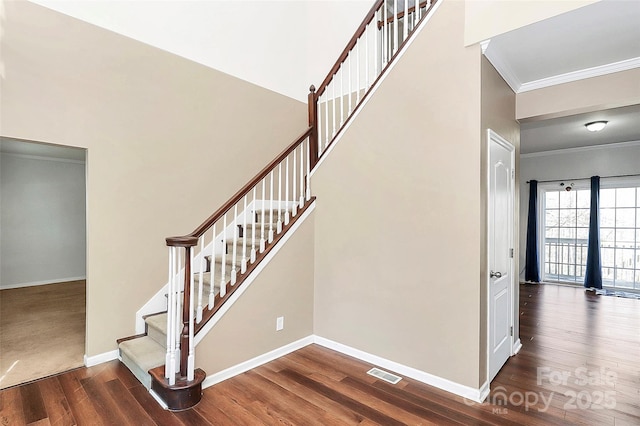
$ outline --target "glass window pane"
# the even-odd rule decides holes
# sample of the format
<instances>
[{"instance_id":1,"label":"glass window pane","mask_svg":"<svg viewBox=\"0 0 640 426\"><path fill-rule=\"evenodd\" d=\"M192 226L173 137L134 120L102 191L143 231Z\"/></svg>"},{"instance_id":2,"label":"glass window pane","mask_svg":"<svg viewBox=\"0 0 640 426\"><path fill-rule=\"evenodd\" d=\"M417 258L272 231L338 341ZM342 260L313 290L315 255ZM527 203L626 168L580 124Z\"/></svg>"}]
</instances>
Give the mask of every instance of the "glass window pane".
<instances>
[{"instance_id":1,"label":"glass window pane","mask_svg":"<svg viewBox=\"0 0 640 426\"><path fill-rule=\"evenodd\" d=\"M635 188L616 188L616 207L635 207L636 203L636 199L635 198L636 192Z\"/></svg>"},{"instance_id":2,"label":"glass window pane","mask_svg":"<svg viewBox=\"0 0 640 426\"><path fill-rule=\"evenodd\" d=\"M574 241L576 237L576 229L574 228L560 228L560 241L564 243L574 243Z\"/></svg>"},{"instance_id":3,"label":"glass window pane","mask_svg":"<svg viewBox=\"0 0 640 426\"><path fill-rule=\"evenodd\" d=\"M576 225L580 227L589 227L590 213L589 209L579 209L576 211L577 216Z\"/></svg>"},{"instance_id":4,"label":"glass window pane","mask_svg":"<svg viewBox=\"0 0 640 426\"><path fill-rule=\"evenodd\" d=\"M559 206L559 192L557 191L549 191L545 192L545 207L548 208L558 208Z\"/></svg>"},{"instance_id":5,"label":"glass window pane","mask_svg":"<svg viewBox=\"0 0 640 426\"><path fill-rule=\"evenodd\" d=\"M613 228L601 228L600 234L601 242L601 246L604 247L613 247L615 243L615 229Z\"/></svg>"},{"instance_id":6,"label":"glass window pane","mask_svg":"<svg viewBox=\"0 0 640 426\"><path fill-rule=\"evenodd\" d=\"M634 260L635 250L631 249L616 249L615 254L616 259L615 262L615 266L619 268L634 268Z\"/></svg>"},{"instance_id":7,"label":"glass window pane","mask_svg":"<svg viewBox=\"0 0 640 426\"><path fill-rule=\"evenodd\" d=\"M558 226L559 222L558 217L559 219L559 211L557 210L546 210L545 217L545 226L550 227L554 226Z\"/></svg>"},{"instance_id":8,"label":"glass window pane","mask_svg":"<svg viewBox=\"0 0 640 426\"><path fill-rule=\"evenodd\" d=\"M568 192L569 191L560 191L560 208L568 208L575 207L576 205L576 193L572 191Z\"/></svg>"},{"instance_id":9,"label":"glass window pane","mask_svg":"<svg viewBox=\"0 0 640 426\"><path fill-rule=\"evenodd\" d=\"M601 208L606 207L604 208L611 207L615 207L615 188L602 189L601 187L600 192L600 206Z\"/></svg>"},{"instance_id":10,"label":"glass window pane","mask_svg":"<svg viewBox=\"0 0 640 426\"><path fill-rule=\"evenodd\" d=\"M615 288L633 288L633 270L625 269L616 269L615 278Z\"/></svg>"},{"instance_id":11,"label":"glass window pane","mask_svg":"<svg viewBox=\"0 0 640 426\"><path fill-rule=\"evenodd\" d=\"M587 210L590 206L590 191L588 190L578 190L580 191L576 191L577 200L577 204L576 204L578 208L587 208Z\"/></svg>"},{"instance_id":12,"label":"glass window pane","mask_svg":"<svg viewBox=\"0 0 640 426\"><path fill-rule=\"evenodd\" d=\"M616 211L616 222L615 227L628 227L632 228L635 227L635 208L617 208Z\"/></svg>"},{"instance_id":13,"label":"glass window pane","mask_svg":"<svg viewBox=\"0 0 640 426\"><path fill-rule=\"evenodd\" d=\"M577 237L579 243L582 242L586 243L588 239L588 236L589 232L588 228L577 228L577 232L576 239Z\"/></svg>"},{"instance_id":14,"label":"glass window pane","mask_svg":"<svg viewBox=\"0 0 640 426\"><path fill-rule=\"evenodd\" d=\"M601 248L601 257L602 267L614 267L615 263L615 249L611 248Z\"/></svg>"},{"instance_id":15,"label":"glass window pane","mask_svg":"<svg viewBox=\"0 0 640 426\"><path fill-rule=\"evenodd\" d=\"M560 212L560 217L559 219L561 228L562 227L569 227L567 226L574 227L576 224L576 210L572 209L561 209Z\"/></svg>"},{"instance_id":16,"label":"glass window pane","mask_svg":"<svg viewBox=\"0 0 640 426\"><path fill-rule=\"evenodd\" d=\"M614 277L614 273L615 269L612 267L603 267L602 272L603 281L608 281L613 282Z\"/></svg>"},{"instance_id":17,"label":"glass window pane","mask_svg":"<svg viewBox=\"0 0 640 426\"><path fill-rule=\"evenodd\" d=\"M615 226L615 209L613 208L601 208L600 211L600 226L603 227L611 227Z\"/></svg>"},{"instance_id":18,"label":"glass window pane","mask_svg":"<svg viewBox=\"0 0 640 426\"><path fill-rule=\"evenodd\" d=\"M545 231L545 238L548 239L557 239L559 232L557 227L547 227Z\"/></svg>"},{"instance_id":19,"label":"glass window pane","mask_svg":"<svg viewBox=\"0 0 640 426\"><path fill-rule=\"evenodd\" d=\"M636 231L632 229L617 229L616 232L616 247L625 248L634 248L635 244Z\"/></svg>"}]
</instances>

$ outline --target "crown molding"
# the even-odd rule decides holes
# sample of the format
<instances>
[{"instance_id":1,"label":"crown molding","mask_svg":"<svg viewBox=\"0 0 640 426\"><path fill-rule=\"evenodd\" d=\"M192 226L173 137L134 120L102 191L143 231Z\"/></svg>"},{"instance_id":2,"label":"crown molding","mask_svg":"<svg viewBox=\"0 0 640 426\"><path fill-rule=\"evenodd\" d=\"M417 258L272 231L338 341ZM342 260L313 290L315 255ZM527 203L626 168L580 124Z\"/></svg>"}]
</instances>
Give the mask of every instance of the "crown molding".
<instances>
[{"instance_id":1,"label":"crown molding","mask_svg":"<svg viewBox=\"0 0 640 426\"><path fill-rule=\"evenodd\" d=\"M490 39L481 43L482 52L488 60L489 60L496 70L515 93L519 92L522 83L518 78L502 55L497 54L495 49L489 49Z\"/></svg>"},{"instance_id":2,"label":"crown molding","mask_svg":"<svg viewBox=\"0 0 640 426\"><path fill-rule=\"evenodd\" d=\"M617 72L624 71L640 67L640 57L637 57L612 63L571 72L524 83L520 85L516 93L520 93L544 88L555 85L567 83L589 78L601 76Z\"/></svg>"},{"instance_id":3,"label":"crown molding","mask_svg":"<svg viewBox=\"0 0 640 426\"><path fill-rule=\"evenodd\" d=\"M519 158L529 158L547 156L551 155L566 154L580 152L617 148L638 147L640 146L640 140L636 141L631 141L615 143L603 144L580 147L568 148L553 150L543 151L531 153L521 154Z\"/></svg>"}]
</instances>

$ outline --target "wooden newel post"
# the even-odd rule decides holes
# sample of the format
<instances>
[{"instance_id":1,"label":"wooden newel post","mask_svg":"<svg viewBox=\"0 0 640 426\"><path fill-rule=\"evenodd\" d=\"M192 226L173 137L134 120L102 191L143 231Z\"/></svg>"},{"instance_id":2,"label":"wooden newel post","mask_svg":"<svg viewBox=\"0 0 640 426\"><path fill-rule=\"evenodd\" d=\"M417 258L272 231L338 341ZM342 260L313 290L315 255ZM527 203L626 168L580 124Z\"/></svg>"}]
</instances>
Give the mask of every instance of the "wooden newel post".
<instances>
[{"instance_id":1,"label":"wooden newel post","mask_svg":"<svg viewBox=\"0 0 640 426\"><path fill-rule=\"evenodd\" d=\"M316 92L315 86L311 85L310 88L310 92L308 96L309 127L313 128L310 135L309 147L310 147L309 153L310 167L313 168L318 160L318 154L319 150L318 141L318 132L317 101Z\"/></svg>"},{"instance_id":2,"label":"wooden newel post","mask_svg":"<svg viewBox=\"0 0 640 426\"><path fill-rule=\"evenodd\" d=\"M184 267L185 272L184 277L184 285L182 309L182 326L180 330L180 377L187 377L189 348L189 339L190 305L191 293L191 249L198 244L198 237L173 237L166 240L168 246L181 247L185 248Z\"/></svg>"}]
</instances>

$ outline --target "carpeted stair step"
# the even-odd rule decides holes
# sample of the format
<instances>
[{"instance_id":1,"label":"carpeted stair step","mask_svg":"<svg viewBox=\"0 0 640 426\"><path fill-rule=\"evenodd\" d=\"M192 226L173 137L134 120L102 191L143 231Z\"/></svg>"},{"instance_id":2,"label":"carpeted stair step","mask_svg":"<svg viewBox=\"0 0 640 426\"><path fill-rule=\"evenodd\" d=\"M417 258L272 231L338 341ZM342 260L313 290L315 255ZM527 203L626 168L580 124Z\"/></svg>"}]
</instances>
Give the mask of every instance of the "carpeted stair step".
<instances>
[{"instance_id":1,"label":"carpeted stair step","mask_svg":"<svg viewBox=\"0 0 640 426\"><path fill-rule=\"evenodd\" d=\"M148 336L141 337L124 341L119 344L119 349L121 360L146 388L150 390L151 384L151 378L148 371L165 364L166 349L153 338Z\"/></svg>"},{"instance_id":2,"label":"carpeted stair step","mask_svg":"<svg viewBox=\"0 0 640 426\"><path fill-rule=\"evenodd\" d=\"M167 313L160 313L145 317L145 322L146 326L147 336L151 338L159 344L166 350L167 321Z\"/></svg>"}]
</instances>

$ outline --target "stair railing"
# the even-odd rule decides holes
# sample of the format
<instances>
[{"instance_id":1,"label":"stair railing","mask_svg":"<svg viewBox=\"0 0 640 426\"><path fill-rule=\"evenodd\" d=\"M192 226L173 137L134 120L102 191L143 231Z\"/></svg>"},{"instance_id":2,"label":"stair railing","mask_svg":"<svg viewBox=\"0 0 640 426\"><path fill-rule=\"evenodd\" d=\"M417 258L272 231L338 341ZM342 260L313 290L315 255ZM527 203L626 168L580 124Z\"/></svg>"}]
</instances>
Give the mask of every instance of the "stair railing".
<instances>
[{"instance_id":1,"label":"stair railing","mask_svg":"<svg viewBox=\"0 0 640 426\"><path fill-rule=\"evenodd\" d=\"M313 138L317 143L317 158L312 159L312 168L332 144L338 134L358 108L414 31L428 14L436 0L428 0L419 3L416 9L416 0L405 0L400 9L398 0L377 0L366 16L324 80L316 90L312 90L309 101L309 111L310 123L316 123L313 127Z\"/></svg>"},{"instance_id":2,"label":"stair railing","mask_svg":"<svg viewBox=\"0 0 640 426\"><path fill-rule=\"evenodd\" d=\"M165 376L170 386L175 384L176 376L193 381L195 366L194 336L242 283L280 237L310 203L311 199L309 173L314 155L313 127L309 127L291 144L227 202L191 233L183 236L166 238L166 243L169 248L169 275L167 319L167 347L165 367Z\"/></svg>"}]
</instances>

